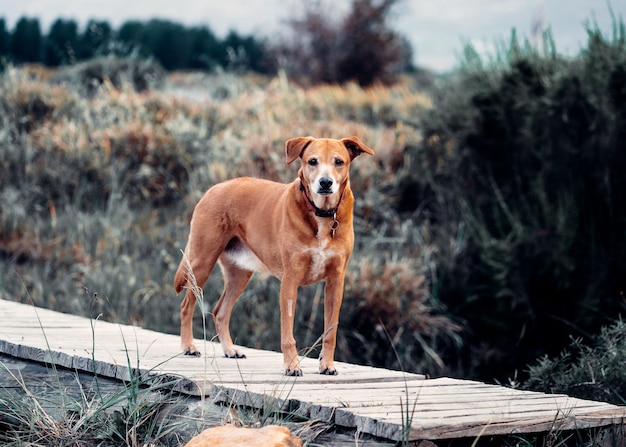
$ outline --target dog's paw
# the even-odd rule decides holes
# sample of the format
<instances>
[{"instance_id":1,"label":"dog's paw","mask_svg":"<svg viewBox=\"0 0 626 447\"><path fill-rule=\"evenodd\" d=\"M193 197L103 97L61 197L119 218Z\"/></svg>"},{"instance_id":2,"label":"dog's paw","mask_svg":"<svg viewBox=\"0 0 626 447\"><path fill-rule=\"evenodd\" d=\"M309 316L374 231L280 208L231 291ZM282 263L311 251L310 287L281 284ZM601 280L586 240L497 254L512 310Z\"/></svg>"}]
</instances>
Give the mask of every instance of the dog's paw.
<instances>
[{"instance_id":1,"label":"dog's paw","mask_svg":"<svg viewBox=\"0 0 626 447\"><path fill-rule=\"evenodd\" d=\"M244 353L232 348L228 349L224 349L224 357L228 358L243 359L247 357Z\"/></svg>"},{"instance_id":2,"label":"dog's paw","mask_svg":"<svg viewBox=\"0 0 626 447\"><path fill-rule=\"evenodd\" d=\"M338 371L333 367L327 367L323 369L320 369L320 374L325 375L331 375L333 376L338 375Z\"/></svg>"},{"instance_id":3,"label":"dog's paw","mask_svg":"<svg viewBox=\"0 0 626 447\"><path fill-rule=\"evenodd\" d=\"M319 373L322 375L338 375L338 373L335 367L334 366L334 361L325 361L323 357L320 356L319 361L320 362L319 367Z\"/></svg>"},{"instance_id":4,"label":"dog's paw","mask_svg":"<svg viewBox=\"0 0 626 447\"><path fill-rule=\"evenodd\" d=\"M294 369L286 369L285 371L285 375L288 376L295 377L299 377L303 376L302 370L298 368Z\"/></svg>"},{"instance_id":5,"label":"dog's paw","mask_svg":"<svg viewBox=\"0 0 626 447\"><path fill-rule=\"evenodd\" d=\"M188 348L184 350L184 355L189 356L191 356L200 357L201 355L200 351L198 351L195 347L193 348Z\"/></svg>"}]
</instances>

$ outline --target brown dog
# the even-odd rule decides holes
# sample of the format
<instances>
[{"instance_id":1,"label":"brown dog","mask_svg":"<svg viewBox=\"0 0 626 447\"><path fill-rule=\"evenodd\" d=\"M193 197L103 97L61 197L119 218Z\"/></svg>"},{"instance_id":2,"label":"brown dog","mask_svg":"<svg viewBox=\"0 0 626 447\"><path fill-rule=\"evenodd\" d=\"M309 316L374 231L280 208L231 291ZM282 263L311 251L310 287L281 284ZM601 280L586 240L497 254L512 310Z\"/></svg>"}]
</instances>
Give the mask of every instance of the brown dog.
<instances>
[{"instance_id":1,"label":"brown dog","mask_svg":"<svg viewBox=\"0 0 626 447\"><path fill-rule=\"evenodd\" d=\"M324 317L324 331L319 370L321 374L338 374L333 364L339 311L342 302L345 272L354 244L353 215L354 197L350 188L349 167L352 160L363 152L373 155L374 151L354 136L340 140L300 137L287 140L285 146L287 164L300 157L302 162L295 182L285 184L247 177L226 181L210 188L199 201L192 216L189 237L184 256L177 270L174 283L177 293L188 286L181 306L181 342L185 354L201 355L193 343L192 320L196 299L193 285L203 288L217 261L222 266L224 289L214 309L213 318L225 356L233 358L245 357L233 344L229 330L231 311L254 271L269 272L280 280L281 349L284 356L284 370L287 375L302 376L293 331L294 316L298 287L325 280Z\"/></svg>"}]
</instances>

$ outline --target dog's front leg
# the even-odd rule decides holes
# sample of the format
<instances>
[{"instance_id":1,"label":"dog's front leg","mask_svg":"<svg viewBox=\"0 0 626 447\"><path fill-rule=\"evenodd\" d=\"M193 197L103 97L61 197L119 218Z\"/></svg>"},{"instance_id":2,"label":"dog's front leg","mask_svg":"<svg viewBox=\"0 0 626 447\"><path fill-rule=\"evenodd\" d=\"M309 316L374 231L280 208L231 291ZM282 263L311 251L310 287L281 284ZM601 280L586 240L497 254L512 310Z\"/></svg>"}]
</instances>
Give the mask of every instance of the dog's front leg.
<instances>
[{"instance_id":1,"label":"dog's front leg","mask_svg":"<svg viewBox=\"0 0 626 447\"><path fill-rule=\"evenodd\" d=\"M281 328L281 348L284 358L284 370L286 375L291 376L302 376L302 372L299 363L295 339L293 335L293 328L298 289L298 284L290 281L287 279L282 279L280 291L280 306Z\"/></svg>"},{"instance_id":2,"label":"dog's front leg","mask_svg":"<svg viewBox=\"0 0 626 447\"><path fill-rule=\"evenodd\" d=\"M344 273L342 272L334 276L327 278L324 295L324 331L319 369L320 374L331 375L337 375L338 373L334 365L334 355L336 344L336 338L340 308L342 303L344 282Z\"/></svg>"}]
</instances>

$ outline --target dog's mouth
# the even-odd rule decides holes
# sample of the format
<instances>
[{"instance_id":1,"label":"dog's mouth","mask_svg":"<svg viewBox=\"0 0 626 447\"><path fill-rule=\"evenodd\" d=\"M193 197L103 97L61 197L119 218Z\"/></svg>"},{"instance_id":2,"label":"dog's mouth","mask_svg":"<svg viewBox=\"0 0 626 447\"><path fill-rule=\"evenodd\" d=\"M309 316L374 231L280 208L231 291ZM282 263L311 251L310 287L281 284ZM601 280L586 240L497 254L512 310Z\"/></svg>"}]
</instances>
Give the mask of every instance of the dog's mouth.
<instances>
[{"instance_id":1,"label":"dog's mouth","mask_svg":"<svg viewBox=\"0 0 626 447\"><path fill-rule=\"evenodd\" d=\"M325 196L332 195L333 193L332 188L322 188L320 187L317 192L317 194Z\"/></svg>"}]
</instances>

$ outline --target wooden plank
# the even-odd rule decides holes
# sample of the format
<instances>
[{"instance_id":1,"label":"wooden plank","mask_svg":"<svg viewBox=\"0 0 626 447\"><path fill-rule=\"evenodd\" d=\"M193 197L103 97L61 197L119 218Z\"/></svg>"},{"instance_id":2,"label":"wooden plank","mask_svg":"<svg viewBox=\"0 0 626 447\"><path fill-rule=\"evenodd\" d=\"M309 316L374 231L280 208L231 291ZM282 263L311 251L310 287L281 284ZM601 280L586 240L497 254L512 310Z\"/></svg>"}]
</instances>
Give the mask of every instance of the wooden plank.
<instances>
[{"instance_id":1,"label":"wooden plank","mask_svg":"<svg viewBox=\"0 0 626 447\"><path fill-rule=\"evenodd\" d=\"M506 409L494 405L490 406L480 405L466 408L466 416L459 412L458 408L437 406L426 409L404 405L402 411L399 405L352 406L346 409L350 413L377 419L395 418L406 416L407 412L418 416L420 423L433 420L437 421L445 419L447 423L453 419L474 420L489 420L493 418L516 419L523 419L527 417L533 417L555 415L566 417L580 415L591 415L596 412L603 412L610 408L594 405L571 407L556 407L541 403L537 405L526 405L522 404Z\"/></svg>"}]
</instances>

